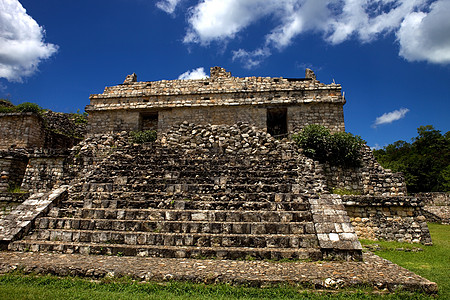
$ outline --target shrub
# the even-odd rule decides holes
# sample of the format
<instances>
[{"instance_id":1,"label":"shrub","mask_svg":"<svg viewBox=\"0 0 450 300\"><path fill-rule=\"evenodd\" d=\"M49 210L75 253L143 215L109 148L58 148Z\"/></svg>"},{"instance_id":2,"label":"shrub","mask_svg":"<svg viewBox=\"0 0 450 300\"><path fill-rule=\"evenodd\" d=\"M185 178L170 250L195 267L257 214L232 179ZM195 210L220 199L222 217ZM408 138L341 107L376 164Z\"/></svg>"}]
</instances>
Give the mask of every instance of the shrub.
<instances>
[{"instance_id":1,"label":"shrub","mask_svg":"<svg viewBox=\"0 0 450 300\"><path fill-rule=\"evenodd\" d=\"M42 113L43 109L38 105L34 103L26 102L19 104L16 106L12 105L8 100L2 100L4 99L0 100L0 113L6 113L23 112L27 112Z\"/></svg>"},{"instance_id":2,"label":"shrub","mask_svg":"<svg viewBox=\"0 0 450 300\"><path fill-rule=\"evenodd\" d=\"M329 130L323 126L319 125L307 125L300 133L293 135L293 139L303 150L306 156L324 163L326 162L332 165L351 167L359 166L361 157L361 148L365 142L361 138L350 133L340 132L331 134Z\"/></svg>"},{"instance_id":3,"label":"shrub","mask_svg":"<svg viewBox=\"0 0 450 300\"><path fill-rule=\"evenodd\" d=\"M144 143L153 142L156 140L157 136L157 132L154 130L146 130L144 131L134 131L130 132L130 140L132 143L136 143L140 144Z\"/></svg>"},{"instance_id":4,"label":"shrub","mask_svg":"<svg viewBox=\"0 0 450 300\"><path fill-rule=\"evenodd\" d=\"M86 112L80 113L79 109L76 113L72 113L70 116L74 123L78 125L87 124L87 119L88 113Z\"/></svg>"},{"instance_id":5,"label":"shrub","mask_svg":"<svg viewBox=\"0 0 450 300\"><path fill-rule=\"evenodd\" d=\"M25 103L18 104L15 108L16 111L21 112L30 112L41 113L43 110L40 106L34 103L27 102L23 102Z\"/></svg>"},{"instance_id":6,"label":"shrub","mask_svg":"<svg viewBox=\"0 0 450 300\"><path fill-rule=\"evenodd\" d=\"M298 134L294 134L292 137L295 142L304 150L304 154L309 157L313 159L321 161L325 161L328 155L329 150L328 147L328 141L331 135L329 130L323 126L317 125L308 125Z\"/></svg>"},{"instance_id":7,"label":"shrub","mask_svg":"<svg viewBox=\"0 0 450 300\"><path fill-rule=\"evenodd\" d=\"M10 113L15 112L15 107L0 106L0 113Z\"/></svg>"},{"instance_id":8,"label":"shrub","mask_svg":"<svg viewBox=\"0 0 450 300\"><path fill-rule=\"evenodd\" d=\"M354 136L353 134L344 132L339 132L334 134L329 137L329 150L330 148L329 156L332 156L328 159L331 164L351 167L359 165L362 154L361 153L361 148L365 142L358 136Z\"/></svg>"}]
</instances>

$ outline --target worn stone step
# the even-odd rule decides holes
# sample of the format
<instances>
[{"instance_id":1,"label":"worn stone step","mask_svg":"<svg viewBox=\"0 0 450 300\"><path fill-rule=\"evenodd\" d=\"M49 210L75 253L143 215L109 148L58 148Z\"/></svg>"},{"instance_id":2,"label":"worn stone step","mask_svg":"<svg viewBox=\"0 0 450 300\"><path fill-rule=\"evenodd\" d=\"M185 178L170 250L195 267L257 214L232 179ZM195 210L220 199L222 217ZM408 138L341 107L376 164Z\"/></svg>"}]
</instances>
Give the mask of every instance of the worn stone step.
<instances>
[{"instance_id":1,"label":"worn stone step","mask_svg":"<svg viewBox=\"0 0 450 300\"><path fill-rule=\"evenodd\" d=\"M35 228L39 230L46 229L103 230L114 230L123 231L128 230L132 232L136 231L147 232L191 233L218 233L241 234L294 234L298 235L303 234L314 234L315 230L313 222L290 222L286 223L280 222L211 222L207 223L200 221L159 221L137 220L122 220L100 219L66 218L43 217L35 220Z\"/></svg>"},{"instance_id":2,"label":"worn stone step","mask_svg":"<svg viewBox=\"0 0 450 300\"><path fill-rule=\"evenodd\" d=\"M195 194L201 193L205 194L226 193L301 193L305 191L305 187L302 185L294 183L253 185L247 184L229 184L225 185L213 184L148 184L141 183L137 184L116 184L112 182L98 182L92 181L84 185L80 185L72 188L71 192L151 192L156 193L160 192L173 193L190 193Z\"/></svg>"},{"instance_id":3,"label":"worn stone step","mask_svg":"<svg viewBox=\"0 0 450 300\"><path fill-rule=\"evenodd\" d=\"M227 177L229 176L215 177L210 175L202 176L203 175L198 173L196 177L168 178L161 177L161 178L150 176L123 177L119 178L121 183L113 182L116 184L135 184L158 185L165 184L163 185L186 184L204 184L225 186L244 185L258 185L265 184L263 185L288 184L296 184L298 180L296 177L285 178L280 175L277 177L237 177ZM91 178L93 182L101 182L100 179L105 180L110 180L110 178L96 178L95 176Z\"/></svg>"},{"instance_id":4,"label":"worn stone step","mask_svg":"<svg viewBox=\"0 0 450 300\"><path fill-rule=\"evenodd\" d=\"M304 259L319 260L323 258L322 252L316 248L295 248L297 249L283 248L223 247L204 247L182 246L162 246L140 245L97 244L93 245L88 243L49 241L22 240L14 242L9 245L9 249L15 251L31 251L36 252L41 251L65 253L72 253L104 255L133 256L165 257L170 258L206 258L229 259L269 259L273 260L288 259Z\"/></svg>"},{"instance_id":5,"label":"worn stone step","mask_svg":"<svg viewBox=\"0 0 450 300\"><path fill-rule=\"evenodd\" d=\"M307 199L312 195L293 193L256 193L228 192L230 193L219 192L212 194L200 194L193 192L185 192L181 193L177 192L172 193L147 191L141 192L124 191L108 192L91 192L87 191L81 192L72 192L69 195L71 201L100 200L129 201L151 201L155 202L172 201L199 202L244 202L250 204L256 202L261 203L285 202L308 203ZM174 190L178 190L176 186Z\"/></svg>"},{"instance_id":6,"label":"worn stone step","mask_svg":"<svg viewBox=\"0 0 450 300\"><path fill-rule=\"evenodd\" d=\"M229 167L222 170L215 170L211 169L207 170L209 177L214 178L228 177L235 178L241 177L246 178L260 178L264 179L271 178L286 178L297 177L299 173L297 169L288 170L280 169L280 170L271 168L267 169L247 170L246 168L244 173L242 169L236 170ZM187 179L194 178L205 171L199 171L199 169L175 171L169 171L163 168L158 169L152 168L153 169L134 170L126 169L110 170L111 174L117 176L144 177L158 178Z\"/></svg>"},{"instance_id":7,"label":"worn stone step","mask_svg":"<svg viewBox=\"0 0 450 300\"><path fill-rule=\"evenodd\" d=\"M257 185L237 184L222 186L224 185L212 184L143 184L126 184L118 185L111 183L98 183L100 184L90 183L89 191L96 192L94 191L107 192L131 191L142 192L151 191L156 192L179 193L185 192L190 193L197 193L208 194L222 192L230 192L232 191L236 193L242 192L247 193L256 193L260 192L269 193L298 193L303 188L298 184L291 184L287 183L279 184L265 184Z\"/></svg>"},{"instance_id":8,"label":"worn stone step","mask_svg":"<svg viewBox=\"0 0 450 300\"><path fill-rule=\"evenodd\" d=\"M122 209L126 208L133 209L177 209L200 210L251 210L258 211L262 210L269 211L304 211L309 209L310 205L306 202L289 202L245 201L237 201L233 200L229 201L203 201L183 199L178 201L176 197L165 200L163 199L136 200L120 199L116 200L104 199L96 199L76 200L78 201L70 200L64 202L62 208L66 208L70 207L77 208L101 208Z\"/></svg>"},{"instance_id":9,"label":"worn stone step","mask_svg":"<svg viewBox=\"0 0 450 300\"><path fill-rule=\"evenodd\" d=\"M220 157L212 155L210 156L185 155L181 156L176 152L169 155L155 155L155 153L144 151L140 151L133 153L126 153L125 156L121 153L116 153L109 157L108 162L105 162L105 166L112 162L119 162L131 164L135 163L142 164L171 164L178 163L181 165L203 165L207 164L212 165L221 165L228 164L231 166L268 164L276 163L280 161L296 163L300 161L307 162L311 160L309 160L297 155L292 156L272 155L255 156L249 155L234 156L230 155Z\"/></svg>"},{"instance_id":10,"label":"worn stone step","mask_svg":"<svg viewBox=\"0 0 450 300\"><path fill-rule=\"evenodd\" d=\"M193 221L216 222L303 222L312 220L312 216L310 211L255 211L233 210L201 210L167 209L114 209L92 208L82 208L77 216L83 218L133 220L147 220L160 221L165 220L172 221Z\"/></svg>"},{"instance_id":11,"label":"worn stone step","mask_svg":"<svg viewBox=\"0 0 450 300\"><path fill-rule=\"evenodd\" d=\"M127 176L131 176L135 175L139 176L143 176L167 174L184 174L188 175L209 173L211 174L230 175L232 176L250 172L250 174L256 173L273 173L277 171L282 172L290 171L291 172L301 172L309 169L309 167L300 165L296 162L292 162L288 163L281 160L275 162L267 163L263 162L259 162L259 164L239 165L231 165L227 163L219 164L189 164L185 165L179 162L174 162L174 164L166 164L162 163L148 164L143 163L135 164L132 163L120 164L120 162L110 162L106 165L102 165L102 169L98 169L94 171L93 175L109 173L116 175Z\"/></svg>"},{"instance_id":12,"label":"worn stone step","mask_svg":"<svg viewBox=\"0 0 450 300\"><path fill-rule=\"evenodd\" d=\"M27 239L32 240L41 240L71 242L101 243L108 244L145 245L186 246L209 247L240 247L269 248L311 248L318 247L318 241L317 237L314 233L308 234L245 234L203 233L178 233L156 232L144 232L125 230L127 231L89 230L55 229L41 229L32 233Z\"/></svg>"}]
</instances>

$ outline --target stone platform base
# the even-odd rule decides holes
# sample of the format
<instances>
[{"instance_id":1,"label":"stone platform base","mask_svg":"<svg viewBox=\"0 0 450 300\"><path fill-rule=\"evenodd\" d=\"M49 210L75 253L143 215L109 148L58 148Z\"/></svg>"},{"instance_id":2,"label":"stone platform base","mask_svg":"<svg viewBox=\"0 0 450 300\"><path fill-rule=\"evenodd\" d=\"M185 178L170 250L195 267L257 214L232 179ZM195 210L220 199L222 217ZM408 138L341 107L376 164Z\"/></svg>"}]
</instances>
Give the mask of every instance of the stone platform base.
<instances>
[{"instance_id":1,"label":"stone platform base","mask_svg":"<svg viewBox=\"0 0 450 300\"><path fill-rule=\"evenodd\" d=\"M350 287L358 287L362 285L371 286L376 289L392 292L401 290L425 292L431 294L436 293L438 289L436 284L410 271L368 252L363 254L363 262L332 261L322 262L283 262L220 260L209 260L166 258L149 258L67 254L36 253L30 252L5 252L0 252L0 273L6 273L13 270L19 269L27 273L51 274L61 276L77 276L95 278L129 276L138 280L147 281L162 281L175 280L208 283L228 283L237 285L242 284L253 286L264 286L280 284L290 284L319 289L332 289Z\"/></svg>"}]
</instances>

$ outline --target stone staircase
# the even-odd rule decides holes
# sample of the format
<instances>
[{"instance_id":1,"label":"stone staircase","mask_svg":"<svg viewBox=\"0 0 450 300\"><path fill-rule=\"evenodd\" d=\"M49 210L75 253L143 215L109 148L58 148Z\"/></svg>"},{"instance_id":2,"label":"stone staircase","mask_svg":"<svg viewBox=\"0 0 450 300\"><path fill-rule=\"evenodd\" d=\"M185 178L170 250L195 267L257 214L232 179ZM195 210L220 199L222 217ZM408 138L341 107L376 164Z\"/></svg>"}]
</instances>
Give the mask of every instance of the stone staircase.
<instances>
[{"instance_id":1,"label":"stone staircase","mask_svg":"<svg viewBox=\"0 0 450 300\"><path fill-rule=\"evenodd\" d=\"M335 222L317 210L321 201L320 193L324 193L324 179L315 163L298 153L287 151L274 151L247 155L209 151L188 152L176 147L158 143L128 146L118 149L84 178L80 178L69 190L69 197L43 217L36 219L34 229L23 239L10 244L10 250L28 251L48 251L70 253L164 257L216 258L225 259L323 259L337 243L327 233L335 234L342 246L336 251L345 259L359 259L361 252L359 243L355 244L356 235L345 240L349 233L335 226ZM320 231L325 223L333 227L324 234ZM348 224L348 217L340 215L338 222ZM336 205L330 200L327 205ZM324 250L324 238L327 245Z\"/></svg>"}]
</instances>

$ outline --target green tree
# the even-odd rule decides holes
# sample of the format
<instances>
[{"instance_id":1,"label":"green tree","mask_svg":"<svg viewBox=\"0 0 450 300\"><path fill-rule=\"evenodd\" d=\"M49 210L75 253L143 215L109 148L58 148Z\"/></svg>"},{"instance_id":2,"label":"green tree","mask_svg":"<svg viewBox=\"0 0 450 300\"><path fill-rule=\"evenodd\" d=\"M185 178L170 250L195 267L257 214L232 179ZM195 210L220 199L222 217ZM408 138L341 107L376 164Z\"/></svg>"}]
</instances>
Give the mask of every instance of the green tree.
<instances>
[{"instance_id":1,"label":"green tree","mask_svg":"<svg viewBox=\"0 0 450 300\"><path fill-rule=\"evenodd\" d=\"M421 192L450 191L450 136L449 132L443 135L431 125L421 126L417 129L418 136L412 139L412 143L408 143L404 141L398 141L379 150L375 150L374 154L378 161L383 167L391 169L394 171L404 173L406 183L409 192Z\"/></svg>"}]
</instances>

